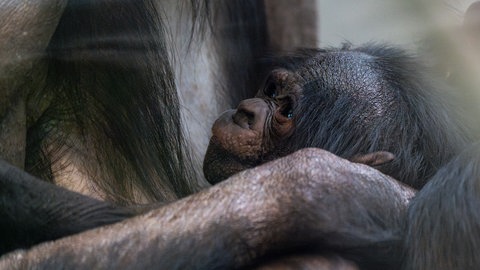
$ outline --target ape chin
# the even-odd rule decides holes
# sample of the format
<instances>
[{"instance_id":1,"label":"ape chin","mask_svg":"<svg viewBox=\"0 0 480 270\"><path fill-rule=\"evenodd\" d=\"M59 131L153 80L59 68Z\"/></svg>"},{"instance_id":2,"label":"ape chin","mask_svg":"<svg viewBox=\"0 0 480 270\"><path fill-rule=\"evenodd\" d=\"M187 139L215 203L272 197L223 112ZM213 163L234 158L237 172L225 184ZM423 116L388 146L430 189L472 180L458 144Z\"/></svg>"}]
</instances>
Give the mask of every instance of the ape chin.
<instances>
[{"instance_id":1,"label":"ape chin","mask_svg":"<svg viewBox=\"0 0 480 270\"><path fill-rule=\"evenodd\" d=\"M203 169L205 177L210 184L216 184L226 179L234 174L243 170L247 169L248 167L236 157L227 151L221 146L216 137L212 137L208 146L203 165Z\"/></svg>"}]
</instances>

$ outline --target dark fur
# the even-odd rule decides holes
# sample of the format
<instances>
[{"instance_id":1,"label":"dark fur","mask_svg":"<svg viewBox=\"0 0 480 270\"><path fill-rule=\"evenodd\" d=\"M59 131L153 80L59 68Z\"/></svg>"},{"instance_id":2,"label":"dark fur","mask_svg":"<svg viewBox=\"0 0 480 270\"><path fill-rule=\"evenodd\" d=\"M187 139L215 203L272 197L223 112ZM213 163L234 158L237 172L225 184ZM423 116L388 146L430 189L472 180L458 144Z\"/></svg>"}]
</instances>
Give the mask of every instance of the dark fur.
<instances>
[{"instance_id":1,"label":"dark fur","mask_svg":"<svg viewBox=\"0 0 480 270\"><path fill-rule=\"evenodd\" d=\"M274 60L273 68L288 69L301 77L302 96L294 109L295 130L292 136L282 137L279 143L267 132L263 139L275 143L278 153L266 153L263 162L289 154L299 149L310 147L322 148L345 158L351 158L358 154L389 150L395 156L394 160L379 167L381 171L416 189L421 189L437 171L461 151L474 138L467 123L460 121L461 110L452 89L430 69L422 64L417 57L409 55L402 50L384 45L369 44L358 48L347 45L342 48L321 50L314 49L306 50ZM405 261L413 260L413 265L427 265L426 269L434 269L443 262L455 261L455 256L445 256L452 245L449 237L441 237L442 231L455 235L455 226L464 226L460 239L466 239L471 229L474 236L477 217L465 214L477 200L475 192L462 194L463 187L445 188L443 183L434 189L430 184L424 188L432 191L433 200L425 199L426 206L410 208L410 231L406 247L409 252ZM394 237L388 236L383 243L381 236L372 237L382 243L376 251L369 250L363 253L354 250L351 258L348 250L339 252L343 256L356 262L363 269L398 269L401 263L403 231L399 226ZM445 204L446 210L437 211L437 205L443 205L442 198L447 197L450 192L459 189L458 194L454 198L462 199L459 203ZM477 241L470 240L467 247L454 246L459 252L457 257L462 258L461 252L473 252ZM473 261L475 256L466 255L459 263L471 267L480 265ZM370 215L357 211L356 215L367 225ZM453 178L442 169L431 181L438 182L444 173L447 178ZM446 221L454 209L460 212L452 223ZM446 167L456 166L457 173L461 172L464 164L458 161ZM361 243L361 237L353 239L343 239L342 243ZM439 217L423 220L425 216L443 214L445 220L439 221ZM459 178L470 182L471 174L468 170ZM267 116L263 129L269 131L273 129ZM440 243L438 248L431 248L432 238ZM432 237L427 228L438 226ZM452 227L443 231L440 224L446 224ZM321 241L328 242L335 235L330 235ZM228 161L222 157L219 162L228 165ZM253 115L256 111L252 105L249 112ZM378 192L372 190L370 195L378 196ZM258 97L268 96L259 92ZM474 163L471 168L478 167Z\"/></svg>"},{"instance_id":2,"label":"dark fur","mask_svg":"<svg viewBox=\"0 0 480 270\"><path fill-rule=\"evenodd\" d=\"M286 139L291 151L307 147L319 147L343 157L348 158L360 153L369 153L377 151L388 151L394 154L395 160L378 168L383 172L415 188L421 188L436 171L464 147L471 139L469 131L458 115L454 95L447 92L452 90L424 66L418 59L397 48L375 44L369 44L358 48L347 45L340 49L314 50L305 50L295 55L279 59L279 66L292 70L299 70L310 59L324 53L363 53L371 57L368 61L371 69L367 71L357 69L362 66L361 59L351 61L352 69L333 77L327 75L325 66L312 69L313 79L308 79L304 86L303 96L294 112L295 131L292 137ZM354 99L348 94L340 95L336 89L329 89L327 85L342 85L342 76L358 76L365 78L376 76L373 83L387 95L380 101L389 109L381 115L377 115L368 100L360 97ZM362 74L369 71L375 74ZM340 57L334 61L343 61ZM373 99L376 93L371 93Z\"/></svg>"},{"instance_id":3,"label":"dark fur","mask_svg":"<svg viewBox=\"0 0 480 270\"><path fill-rule=\"evenodd\" d=\"M170 200L190 194L194 191L197 178L181 130L178 101L170 65L164 43L165 35L160 17L151 1L70 1L49 46L45 60L48 66L47 84L30 94L30 107L46 108L41 115L31 120L28 135L26 170L43 179L53 179L52 167L71 152L108 199L123 204L131 204L137 202L135 196L143 196L149 201ZM235 103L249 95L260 67L255 61L264 52L266 45L263 5L257 1L230 1L222 4L192 0L191 5L196 23L201 25L198 31L211 26L220 48L226 48L222 58L228 79L218 93ZM213 28L213 24L225 25L220 29ZM50 97L48 104L45 97Z\"/></svg>"},{"instance_id":4,"label":"dark fur","mask_svg":"<svg viewBox=\"0 0 480 270\"><path fill-rule=\"evenodd\" d=\"M461 270L478 269L480 265L480 257L476 255L480 247L480 215L479 211L480 203L480 145L477 144L454 159L437 172L434 176L416 196L409 207L407 223L405 269L416 269Z\"/></svg>"},{"instance_id":5,"label":"dark fur","mask_svg":"<svg viewBox=\"0 0 480 270\"><path fill-rule=\"evenodd\" d=\"M165 55L164 33L157 12L149 1L88 1L70 1L47 50L48 75L45 87L39 89L40 93L31 93L33 102L46 102L34 97L53 96L49 106L28 130L28 138L26 170L44 179L52 179L51 165L72 150L107 198L118 203L127 204L135 201L134 191L153 201L172 199L172 193L180 197L193 193L194 170L190 166L189 156L186 151L179 119L178 98L175 90L170 65Z\"/></svg>"},{"instance_id":6,"label":"dark fur","mask_svg":"<svg viewBox=\"0 0 480 270\"><path fill-rule=\"evenodd\" d=\"M197 190L197 173L192 164L189 147L185 141L182 132L177 94L173 79L172 68L167 57L165 24L152 1L120 0L69 1L40 66L47 69L47 77L28 94L28 105L35 112L28 116L28 126L25 170L42 179L52 182L66 162L75 162L95 184L100 194L117 205L130 205L143 202L171 201L190 194ZM194 23L201 27L192 27L192 31L203 31L210 27L220 48L225 48L222 59L228 79L218 93L235 103L249 95L261 66L255 61L266 49L266 30L263 5L260 1L231 1L219 3L207 1L190 1L187 8L192 8ZM34 224L48 221L63 222L62 217L37 215L31 221L10 217L4 220L7 227L24 227L25 240L16 236L4 243L9 249L55 238L104 224L90 218L78 222L92 224L77 227L68 222L61 226L74 226L69 230L43 226L39 232ZM50 209L57 207L36 199L31 207L43 207ZM96 208L94 201L79 202L79 208ZM70 210L66 207L55 210L60 216L68 214ZM2 207L10 207L15 202L4 199ZM9 236L10 229L1 231L2 239ZM56 189L52 188L51 195L56 196ZM216 29L216 23L225 27Z\"/></svg>"},{"instance_id":7,"label":"dark fur","mask_svg":"<svg viewBox=\"0 0 480 270\"><path fill-rule=\"evenodd\" d=\"M209 3L216 8L216 24L218 29L213 28L214 36L217 40L218 46L221 50L218 54L222 60L222 69L227 75L227 80L223 83L222 88L217 94L225 97L230 105L238 104L241 100L253 96L257 90L256 87L258 86L266 71L260 59L267 53L267 37L265 13L263 1L249 0L235 0L218 3Z\"/></svg>"},{"instance_id":8,"label":"dark fur","mask_svg":"<svg viewBox=\"0 0 480 270\"><path fill-rule=\"evenodd\" d=\"M0 249L0 254L19 248L24 248L37 243L62 237L100 226L117 222L134 215L134 211L124 208L116 207L108 203L93 199L39 180L20 170L0 160L0 187L0 217L0 230L1 234Z\"/></svg>"}]
</instances>

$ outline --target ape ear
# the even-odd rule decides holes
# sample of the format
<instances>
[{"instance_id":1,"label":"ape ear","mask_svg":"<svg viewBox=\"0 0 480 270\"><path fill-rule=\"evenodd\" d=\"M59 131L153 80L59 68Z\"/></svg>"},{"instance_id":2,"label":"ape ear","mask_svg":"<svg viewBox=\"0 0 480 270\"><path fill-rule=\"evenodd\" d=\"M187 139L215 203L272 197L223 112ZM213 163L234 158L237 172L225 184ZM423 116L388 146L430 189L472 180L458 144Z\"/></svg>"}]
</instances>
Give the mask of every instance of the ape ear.
<instances>
[{"instance_id":1,"label":"ape ear","mask_svg":"<svg viewBox=\"0 0 480 270\"><path fill-rule=\"evenodd\" d=\"M373 167L382 165L386 163L390 162L395 159L395 155L390 152L386 151L378 151L376 152L372 152L372 153L356 155L350 159L351 162L360 163Z\"/></svg>"}]
</instances>

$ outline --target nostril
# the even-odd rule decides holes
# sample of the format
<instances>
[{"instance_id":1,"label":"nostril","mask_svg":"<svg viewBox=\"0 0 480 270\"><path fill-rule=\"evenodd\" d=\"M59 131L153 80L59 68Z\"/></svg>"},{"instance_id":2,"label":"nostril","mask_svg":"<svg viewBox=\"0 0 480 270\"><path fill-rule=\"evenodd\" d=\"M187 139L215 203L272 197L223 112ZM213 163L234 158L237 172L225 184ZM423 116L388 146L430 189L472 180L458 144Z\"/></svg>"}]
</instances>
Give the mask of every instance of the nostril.
<instances>
[{"instance_id":1,"label":"nostril","mask_svg":"<svg viewBox=\"0 0 480 270\"><path fill-rule=\"evenodd\" d=\"M250 128L251 126L254 122L255 114L242 108L238 108L237 110L232 117L234 123L242 127L243 128Z\"/></svg>"},{"instance_id":2,"label":"nostril","mask_svg":"<svg viewBox=\"0 0 480 270\"><path fill-rule=\"evenodd\" d=\"M263 99L257 98L250 98L252 99L247 99L240 102L235 113L233 117L233 121L238 125L243 128L259 131L263 131L263 125L266 118L267 112L269 109L268 105Z\"/></svg>"}]
</instances>

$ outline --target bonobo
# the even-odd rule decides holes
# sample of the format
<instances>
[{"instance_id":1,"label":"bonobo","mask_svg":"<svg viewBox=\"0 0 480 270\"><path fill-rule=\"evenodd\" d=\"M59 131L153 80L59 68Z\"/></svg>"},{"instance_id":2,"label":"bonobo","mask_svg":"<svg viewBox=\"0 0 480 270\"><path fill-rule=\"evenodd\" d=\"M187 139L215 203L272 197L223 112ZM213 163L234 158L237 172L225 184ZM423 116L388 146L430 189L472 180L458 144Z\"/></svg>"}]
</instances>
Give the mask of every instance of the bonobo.
<instances>
[{"instance_id":1,"label":"bonobo","mask_svg":"<svg viewBox=\"0 0 480 270\"><path fill-rule=\"evenodd\" d=\"M445 101L444 85L437 85L420 65L418 59L399 49L387 46L371 44L356 48L347 44L338 49L309 49L275 59L273 68L255 97L241 102L235 110L230 110L222 114L213 126L211 139L204 161L204 173L209 183L217 183L240 171L286 155L304 147L316 147L324 149L344 158L354 161L361 155L361 162L374 166L386 174L415 188L421 188L438 168L452 157L468 139L465 132L458 124Z\"/></svg>"}]
</instances>

